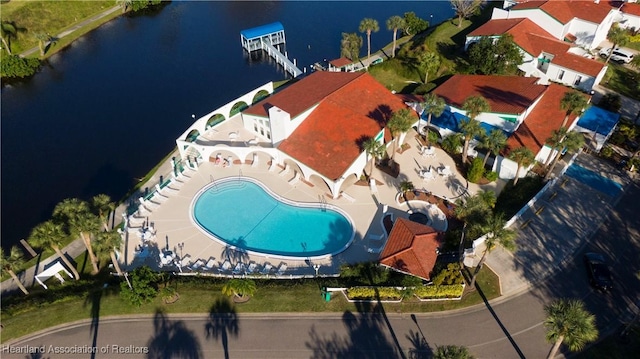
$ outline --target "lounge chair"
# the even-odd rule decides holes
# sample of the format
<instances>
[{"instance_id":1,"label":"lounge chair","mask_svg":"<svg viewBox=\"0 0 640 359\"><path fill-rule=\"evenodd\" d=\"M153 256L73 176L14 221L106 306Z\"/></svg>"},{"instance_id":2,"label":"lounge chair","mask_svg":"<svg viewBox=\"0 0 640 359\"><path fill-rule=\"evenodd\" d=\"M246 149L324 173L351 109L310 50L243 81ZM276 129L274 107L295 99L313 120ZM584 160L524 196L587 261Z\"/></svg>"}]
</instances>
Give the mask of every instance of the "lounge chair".
<instances>
[{"instance_id":1,"label":"lounge chair","mask_svg":"<svg viewBox=\"0 0 640 359\"><path fill-rule=\"evenodd\" d=\"M180 267L188 267L191 263L191 258L189 254L186 254L180 261Z\"/></svg>"},{"instance_id":2,"label":"lounge chair","mask_svg":"<svg viewBox=\"0 0 640 359\"><path fill-rule=\"evenodd\" d=\"M215 264L215 258L211 257L205 265L204 264L204 269L207 270L211 271L211 270L215 269L216 265Z\"/></svg>"},{"instance_id":3,"label":"lounge chair","mask_svg":"<svg viewBox=\"0 0 640 359\"><path fill-rule=\"evenodd\" d=\"M226 260L221 264L220 269L222 271L227 272L231 270L232 266L229 260Z\"/></svg>"},{"instance_id":4,"label":"lounge chair","mask_svg":"<svg viewBox=\"0 0 640 359\"><path fill-rule=\"evenodd\" d=\"M245 272L245 264L241 262L238 262L232 272L232 274L244 274Z\"/></svg>"},{"instance_id":5,"label":"lounge chair","mask_svg":"<svg viewBox=\"0 0 640 359\"><path fill-rule=\"evenodd\" d=\"M278 268L276 275L279 276L281 276L287 269L287 264L283 262L283 264L282 262Z\"/></svg>"},{"instance_id":6,"label":"lounge chair","mask_svg":"<svg viewBox=\"0 0 640 359\"><path fill-rule=\"evenodd\" d=\"M258 266L257 263L253 262L250 262L248 267L247 268L247 273L253 273L257 271L258 270Z\"/></svg>"},{"instance_id":7,"label":"lounge chair","mask_svg":"<svg viewBox=\"0 0 640 359\"><path fill-rule=\"evenodd\" d=\"M205 263L204 262L202 259L198 259L195 263L188 267L193 271L197 271L202 267L203 267Z\"/></svg>"},{"instance_id":8,"label":"lounge chair","mask_svg":"<svg viewBox=\"0 0 640 359\"><path fill-rule=\"evenodd\" d=\"M270 263L266 263L263 268L261 272L261 274L266 275L270 274L273 269L273 267Z\"/></svg>"}]
</instances>

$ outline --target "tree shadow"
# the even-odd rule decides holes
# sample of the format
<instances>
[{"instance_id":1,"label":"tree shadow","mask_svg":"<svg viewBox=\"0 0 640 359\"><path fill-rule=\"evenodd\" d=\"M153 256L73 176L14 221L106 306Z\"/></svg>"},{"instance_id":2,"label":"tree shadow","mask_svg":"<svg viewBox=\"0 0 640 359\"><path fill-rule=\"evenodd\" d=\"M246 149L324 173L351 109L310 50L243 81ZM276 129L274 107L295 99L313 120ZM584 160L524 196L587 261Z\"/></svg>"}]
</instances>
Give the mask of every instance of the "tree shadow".
<instances>
[{"instance_id":1,"label":"tree shadow","mask_svg":"<svg viewBox=\"0 0 640 359\"><path fill-rule=\"evenodd\" d=\"M194 333L185 326L184 322L180 321L172 321L167 318L165 313L159 308L155 311L154 322L154 333L147 345L149 351L147 357L150 358L174 358L197 359L203 357L200 344Z\"/></svg>"},{"instance_id":2,"label":"tree shadow","mask_svg":"<svg viewBox=\"0 0 640 359\"><path fill-rule=\"evenodd\" d=\"M116 292L116 287L108 284L110 283L106 283L102 286L97 288L92 289L87 295L84 302L84 306L90 305L91 320L90 329L90 333L92 337L92 347L95 348L97 347L97 342L99 330L100 317L101 303L103 297L107 294L111 294ZM96 353L92 351L91 358L94 359L96 355Z\"/></svg>"},{"instance_id":3,"label":"tree shadow","mask_svg":"<svg viewBox=\"0 0 640 359\"><path fill-rule=\"evenodd\" d=\"M382 127L386 126L387 121L391 118L393 111L389 105L383 104L377 106L374 110L368 113L368 117L376 121L376 123Z\"/></svg>"},{"instance_id":4,"label":"tree shadow","mask_svg":"<svg viewBox=\"0 0 640 359\"><path fill-rule=\"evenodd\" d=\"M514 348L519 358L524 359L525 357L524 353L521 350L511 335L508 330L503 324L499 318L497 314L493 309L483 292L480 286L476 282L476 289L478 293L481 297L486 306L490 313L505 335Z\"/></svg>"},{"instance_id":5,"label":"tree shadow","mask_svg":"<svg viewBox=\"0 0 640 359\"><path fill-rule=\"evenodd\" d=\"M212 338L217 341L219 337L223 347L225 358L229 359L229 351L228 342L229 336L237 337L239 332L239 320L235 309L227 297L222 298L218 298L210 308L208 321L205 325L206 337L207 339Z\"/></svg>"}]
</instances>

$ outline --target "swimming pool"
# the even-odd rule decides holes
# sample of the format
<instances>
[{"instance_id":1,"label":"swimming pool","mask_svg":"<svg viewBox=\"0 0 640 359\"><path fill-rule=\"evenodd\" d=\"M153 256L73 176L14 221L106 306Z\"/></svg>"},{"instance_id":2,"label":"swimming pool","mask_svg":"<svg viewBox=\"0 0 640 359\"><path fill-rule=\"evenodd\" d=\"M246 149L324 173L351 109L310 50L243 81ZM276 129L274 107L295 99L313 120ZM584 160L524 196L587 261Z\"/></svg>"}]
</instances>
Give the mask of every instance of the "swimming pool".
<instances>
[{"instance_id":1,"label":"swimming pool","mask_svg":"<svg viewBox=\"0 0 640 359\"><path fill-rule=\"evenodd\" d=\"M623 189L622 185L597 173L575 164L573 164L566 170L565 175L575 179L611 197L616 197Z\"/></svg>"},{"instance_id":2,"label":"swimming pool","mask_svg":"<svg viewBox=\"0 0 640 359\"><path fill-rule=\"evenodd\" d=\"M292 257L311 258L337 254L347 248L354 238L355 230L349 217L338 208L327 204L311 203L299 203L280 198L259 182L248 178L234 178L219 180L202 189L194 198L192 209L192 218L201 230L227 245L262 254Z\"/></svg>"}]
</instances>

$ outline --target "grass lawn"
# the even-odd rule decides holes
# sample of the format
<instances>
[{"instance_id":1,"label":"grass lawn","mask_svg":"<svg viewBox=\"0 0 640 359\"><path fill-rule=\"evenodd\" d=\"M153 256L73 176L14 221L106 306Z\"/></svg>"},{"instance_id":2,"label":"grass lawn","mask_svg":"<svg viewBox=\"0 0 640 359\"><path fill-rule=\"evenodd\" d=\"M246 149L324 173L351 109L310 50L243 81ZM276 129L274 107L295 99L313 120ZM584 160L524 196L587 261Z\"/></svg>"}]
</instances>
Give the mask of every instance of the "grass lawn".
<instances>
[{"instance_id":1,"label":"grass lawn","mask_svg":"<svg viewBox=\"0 0 640 359\"><path fill-rule=\"evenodd\" d=\"M22 30L18 34L17 39L13 40L11 48L14 53L19 53L39 45L33 34L44 33L55 35L71 26L116 5L113 0L107 1L48 1L22 0L5 2L0 5L0 17L2 21L13 21ZM54 53L83 34L120 15L121 11L117 11L110 17L89 25L58 41L50 50L47 55ZM34 56L40 55L38 51Z\"/></svg>"},{"instance_id":2,"label":"grass lawn","mask_svg":"<svg viewBox=\"0 0 640 359\"><path fill-rule=\"evenodd\" d=\"M623 66L609 61L609 66L605 75L601 83L601 85L610 89L620 94L636 100L640 100L640 87L638 84L640 81L640 73L631 69L626 68Z\"/></svg>"},{"instance_id":3,"label":"grass lawn","mask_svg":"<svg viewBox=\"0 0 640 359\"><path fill-rule=\"evenodd\" d=\"M87 283L67 282L64 286L51 281L50 292L34 288L32 296L46 295L47 299L24 301L22 297L16 298L17 302L8 306L4 302L1 320L4 326L2 333L2 342L56 325L77 320L91 318L93 303L99 303L101 317L116 315L153 314L159 308L168 313L208 313L216 299L223 298L221 291L224 279L197 278L183 280L176 286L181 298L173 304L165 305L159 297L150 303L138 307L130 306L120 299L117 281L103 289L101 280L97 280L98 285ZM358 310L355 304L347 302L342 294L334 293L330 302L325 302L321 296L322 279L318 280L275 280L259 282L257 293L249 302L234 306L238 313L261 312L341 312ZM467 291L460 301L421 302L413 297L401 304L383 303L386 313L417 312L432 312L462 308L481 303L482 299L477 291ZM477 281L487 299L499 297L499 284L497 276L486 267L480 271ZM88 262L84 271L91 269ZM61 290L73 286L72 290ZM105 276L105 280L113 281ZM83 262L79 257L78 262Z\"/></svg>"}]
</instances>

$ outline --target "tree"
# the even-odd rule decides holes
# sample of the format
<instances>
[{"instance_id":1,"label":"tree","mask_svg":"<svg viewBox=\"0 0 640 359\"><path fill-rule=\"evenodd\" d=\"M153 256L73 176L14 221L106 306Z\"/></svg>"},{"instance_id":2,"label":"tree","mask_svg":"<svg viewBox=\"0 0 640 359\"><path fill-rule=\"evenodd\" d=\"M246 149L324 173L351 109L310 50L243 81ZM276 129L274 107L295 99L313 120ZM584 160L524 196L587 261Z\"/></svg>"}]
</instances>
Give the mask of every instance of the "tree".
<instances>
[{"instance_id":1,"label":"tree","mask_svg":"<svg viewBox=\"0 0 640 359\"><path fill-rule=\"evenodd\" d=\"M38 44L40 52L40 56L44 56L48 46L55 41L55 38L50 35L46 33L38 33L34 34L34 36L37 41L38 39Z\"/></svg>"},{"instance_id":2,"label":"tree","mask_svg":"<svg viewBox=\"0 0 640 359\"><path fill-rule=\"evenodd\" d=\"M579 300L573 300L561 299L551 303L544 308L547 316L544 323L546 330L546 340L554 344L547 358L554 358L561 344L565 343L571 351L577 351L582 349L587 343L595 341L598 337L598 331L595 324L595 316L586 310L583 302Z\"/></svg>"},{"instance_id":3,"label":"tree","mask_svg":"<svg viewBox=\"0 0 640 359\"><path fill-rule=\"evenodd\" d=\"M518 66L522 64L523 60L522 54L518 46L513 40L512 34L503 34L496 40L490 37L484 37L478 42L471 45L468 50L469 56L469 62L473 72L487 75L496 74L514 74L517 70Z\"/></svg>"},{"instance_id":4,"label":"tree","mask_svg":"<svg viewBox=\"0 0 640 359\"><path fill-rule=\"evenodd\" d=\"M342 33L341 48L341 56L348 58L353 61L359 60L359 55L363 44L363 40L361 36L360 36L355 33Z\"/></svg>"},{"instance_id":5,"label":"tree","mask_svg":"<svg viewBox=\"0 0 640 359\"><path fill-rule=\"evenodd\" d=\"M6 272L12 277L19 288L27 296L29 293L15 273L24 263L23 255L20 249L16 246L12 246L9 255L5 255L4 249L0 247L0 265L2 272Z\"/></svg>"},{"instance_id":6,"label":"tree","mask_svg":"<svg viewBox=\"0 0 640 359\"><path fill-rule=\"evenodd\" d=\"M411 181L402 181L400 184L400 189L403 195L405 202L407 201L406 193L410 191L414 190L415 187Z\"/></svg>"},{"instance_id":7,"label":"tree","mask_svg":"<svg viewBox=\"0 0 640 359\"><path fill-rule=\"evenodd\" d=\"M532 164L535 159L535 155L531 150L526 147L522 146L515 149L509 153L508 158L517 163L517 167L516 174L514 180L514 186L516 185L519 179L519 175L522 167L527 167Z\"/></svg>"},{"instance_id":8,"label":"tree","mask_svg":"<svg viewBox=\"0 0 640 359\"><path fill-rule=\"evenodd\" d=\"M462 346L452 345L446 345L442 346L437 346L432 359L474 359L474 356L471 355L466 347Z\"/></svg>"},{"instance_id":9,"label":"tree","mask_svg":"<svg viewBox=\"0 0 640 359\"><path fill-rule=\"evenodd\" d=\"M481 136L481 141L480 146L488 151L484 158L482 164L482 168L484 169L486 165L488 159L491 154L496 156L506 145L507 139L506 135L499 129L492 129L488 135Z\"/></svg>"},{"instance_id":10,"label":"tree","mask_svg":"<svg viewBox=\"0 0 640 359\"><path fill-rule=\"evenodd\" d=\"M545 144L550 147L550 151L544 163L545 166L549 166L553 159L554 151L561 148L561 143L566 135L568 131L566 127L561 127L560 129L552 131L552 133L550 137L546 139Z\"/></svg>"},{"instance_id":11,"label":"tree","mask_svg":"<svg viewBox=\"0 0 640 359\"><path fill-rule=\"evenodd\" d=\"M478 191L477 193L463 200L459 198L456 202L456 207L454 210L456 217L464 221L469 227L474 229L478 226L482 225L487 217L490 216L492 209L495 205L496 202L495 193L491 191Z\"/></svg>"},{"instance_id":12,"label":"tree","mask_svg":"<svg viewBox=\"0 0 640 359\"><path fill-rule=\"evenodd\" d=\"M584 138L583 134L577 132L568 132L560 143L560 147L556 148L557 152L555 157L545 176L544 180L548 180L550 177L562 154L565 149L570 152L576 151L581 148L584 144Z\"/></svg>"},{"instance_id":13,"label":"tree","mask_svg":"<svg viewBox=\"0 0 640 359\"><path fill-rule=\"evenodd\" d=\"M120 5L122 9L122 13L125 13L128 9L132 7L133 1L134 0L116 0L116 4Z\"/></svg>"},{"instance_id":14,"label":"tree","mask_svg":"<svg viewBox=\"0 0 640 359\"><path fill-rule=\"evenodd\" d=\"M570 115L574 114L575 115L579 114L584 108L588 105L586 97L574 90L572 91L566 92L560 102L560 106L562 110L565 110L565 116L562 123L561 127L565 127L567 124Z\"/></svg>"},{"instance_id":15,"label":"tree","mask_svg":"<svg viewBox=\"0 0 640 359\"><path fill-rule=\"evenodd\" d=\"M480 96L471 96L466 99L462 105L462 109L467 112L468 121L462 121L460 125L460 129L464 136L464 145L462 157L463 162L467 163L467 153L470 140L474 137L480 135L483 131L479 123L475 120L480 113L490 111L490 105L484 97Z\"/></svg>"},{"instance_id":16,"label":"tree","mask_svg":"<svg viewBox=\"0 0 640 359\"><path fill-rule=\"evenodd\" d=\"M485 248L478 264L474 272L471 280L470 287L474 288L477 276L486 259L486 255L492 251L499 244L509 251L514 251L516 247L515 242L516 232L510 229L505 227L506 222L501 213L499 214L492 214L485 218L485 222L482 226L483 231L487 234L484 242Z\"/></svg>"},{"instance_id":17,"label":"tree","mask_svg":"<svg viewBox=\"0 0 640 359\"><path fill-rule=\"evenodd\" d=\"M376 159L384 155L385 150L385 146L374 138L370 138L363 142L363 148L367 155L370 156L370 164L369 177L373 176L372 175L374 163Z\"/></svg>"},{"instance_id":18,"label":"tree","mask_svg":"<svg viewBox=\"0 0 640 359\"><path fill-rule=\"evenodd\" d=\"M612 112L619 113L622 106L622 103L620 95L612 92L613 93L608 93L603 96L597 106Z\"/></svg>"},{"instance_id":19,"label":"tree","mask_svg":"<svg viewBox=\"0 0 640 359\"><path fill-rule=\"evenodd\" d=\"M142 266L134 269L130 276L131 289L126 282L121 282L121 289L120 294L123 299L133 305L138 307L145 303L147 303L154 299L158 294L158 283L161 277L147 266Z\"/></svg>"},{"instance_id":20,"label":"tree","mask_svg":"<svg viewBox=\"0 0 640 359\"><path fill-rule=\"evenodd\" d=\"M621 28L614 22L610 28L607 34L607 38L613 45L606 59L605 63L608 63L613 53L613 50L620 46L626 45L629 41L629 35L626 30Z\"/></svg>"},{"instance_id":21,"label":"tree","mask_svg":"<svg viewBox=\"0 0 640 359\"><path fill-rule=\"evenodd\" d=\"M463 141L463 135L456 133L451 135L444 137L441 144L443 149L448 152L452 154L460 154L460 147L462 147Z\"/></svg>"},{"instance_id":22,"label":"tree","mask_svg":"<svg viewBox=\"0 0 640 359\"><path fill-rule=\"evenodd\" d=\"M359 27L359 31L362 33L366 33L367 37L367 43L368 53L367 58L371 57L370 56L371 45L370 41L371 33L374 32L378 32L379 30L379 25L377 21L377 20L370 18L364 18L360 23Z\"/></svg>"},{"instance_id":23,"label":"tree","mask_svg":"<svg viewBox=\"0 0 640 359\"><path fill-rule=\"evenodd\" d=\"M222 294L230 296L232 295L238 298L242 301L247 300L254 295L257 289L256 285L254 281L250 279L245 279L233 278L228 281L223 285L222 290Z\"/></svg>"},{"instance_id":24,"label":"tree","mask_svg":"<svg viewBox=\"0 0 640 359\"><path fill-rule=\"evenodd\" d=\"M92 198L91 203L91 208L93 213L97 215L100 220L105 231L109 231L108 224L108 219L110 215L115 209L116 205L107 194L98 194Z\"/></svg>"},{"instance_id":25,"label":"tree","mask_svg":"<svg viewBox=\"0 0 640 359\"><path fill-rule=\"evenodd\" d=\"M393 31L393 40L392 57L395 57L396 46L397 32L400 28L401 29L405 28L406 24L405 20L401 17L396 15L389 18L386 23L387 27L387 29Z\"/></svg>"},{"instance_id":26,"label":"tree","mask_svg":"<svg viewBox=\"0 0 640 359\"><path fill-rule=\"evenodd\" d=\"M34 75L40 67L40 60L36 58L24 58L17 55L8 55L3 57L1 62L0 60L0 76L3 78L25 78Z\"/></svg>"},{"instance_id":27,"label":"tree","mask_svg":"<svg viewBox=\"0 0 640 359\"><path fill-rule=\"evenodd\" d=\"M427 51L420 54L417 59L420 67L425 73L425 78L424 83L426 84L428 82L428 78L429 72L435 71L439 68L441 63L440 58L437 53Z\"/></svg>"},{"instance_id":28,"label":"tree","mask_svg":"<svg viewBox=\"0 0 640 359\"><path fill-rule=\"evenodd\" d=\"M122 272L117 259L116 253L120 248L122 244L122 238L118 232L114 230L110 231L105 231L98 233L95 243L97 254L108 253L112 263L118 275L122 276Z\"/></svg>"},{"instance_id":29,"label":"tree","mask_svg":"<svg viewBox=\"0 0 640 359\"><path fill-rule=\"evenodd\" d=\"M60 248L62 246L62 242L66 235L61 225L50 220L37 225L32 230L28 241L37 247L42 248L48 247L53 249L55 253L59 256L73 274L77 281L80 277L75 266L72 264L62 252Z\"/></svg>"},{"instance_id":30,"label":"tree","mask_svg":"<svg viewBox=\"0 0 640 359\"><path fill-rule=\"evenodd\" d=\"M387 124L387 127L393 136L394 138L394 143L392 156L392 160L395 160L395 155L397 150L397 146L401 146L400 136L410 130L415 120L409 108L403 108L393 113L390 119Z\"/></svg>"},{"instance_id":31,"label":"tree","mask_svg":"<svg viewBox=\"0 0 640 359\"><path fill-rule=\"evenodd\" d=\"M462 20L467 18L478 13L484 3L484 0L449 0L451 4L454 11L458 18L458 22L457 26L458 28L462 27Z\"/></svg>"},{"instance_id":32,"label":"tree","mask_svg":"<svg viewBox=\"0 0 640 359\"><path fill-rule=\"evenodd\" d=\"M415 35L424 31L429 27L429 22L416 16L415 12L404 12L404 18L406 25L403 32L407 35Z\"/></svg>"},{"instance_id":33,"label":"tree","mask_svg":"<svg viewBox=\"0 0 640 359\"><path fill-rule=\"evenodd\" d=\"M429 130L431 125L432 115L434 115L437 117L441 116L447 106L444 100L433 93L430 93L424 96L423 101L420 105L428 115L427 120L427 124L425 132L425 140L430 147L429 136Z\"/></svg>"},{"instance_id":34,"label":"tree","mask_svg":"<svg viewBox=\"0 0 640 359\"><path fill-rule=\"evenodd\" d=\"M93 269L92 273L95 274L99 271L97 259L93 251L92 244L92 235L99 231L100 225L98 217L94 215L90 212L90 208L87 202L82 201L76 198L66 199L59 203L54 209L54 217L65 219L72 235L79 235L82 239L84 244L87 249Z\"/></svg>"},{"instance_id":35,"label":"tree","mask_svg":"<svg viewBox=\"0 0 640 359\"><path fill-rule=\"evenodd\" d=\"M23 32L27 31L23 28L21 28L13 21L4 20L0 22L0 33L3 46L6 50L9 55L12 55L11 48L11 40L16 39L19 32Z\"/></svg>"}]
</instances>

